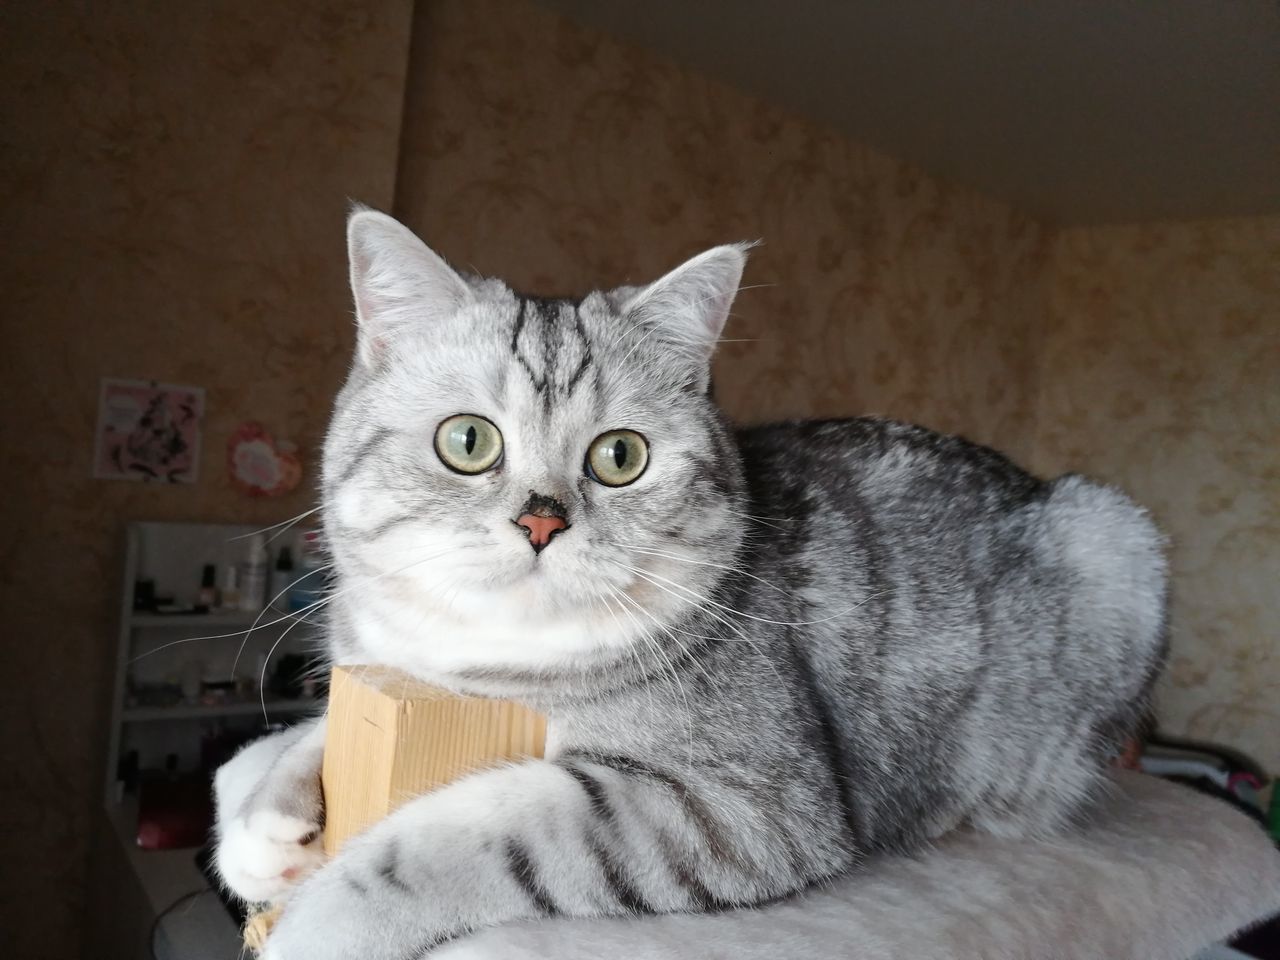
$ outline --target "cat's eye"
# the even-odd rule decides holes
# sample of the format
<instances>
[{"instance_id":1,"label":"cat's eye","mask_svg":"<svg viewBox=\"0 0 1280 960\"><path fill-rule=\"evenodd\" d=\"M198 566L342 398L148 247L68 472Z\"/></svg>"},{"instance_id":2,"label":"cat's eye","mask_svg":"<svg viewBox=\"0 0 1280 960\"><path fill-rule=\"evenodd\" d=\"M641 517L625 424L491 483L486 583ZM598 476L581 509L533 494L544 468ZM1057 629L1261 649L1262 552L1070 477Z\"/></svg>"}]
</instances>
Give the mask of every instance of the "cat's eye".
<instances>
[{"instance_id":1,"label":"cat's eye","mask_svg":"<svg viewBox=\"0 0 1280 960\"><path fill-rule=\"evenodd\" d=\"M460 414L448 418L441 423L435 434L435 448L438 456L445 465L454 471L465 474L479 474L492 468L500 459L503 448L502 434L495 425L483 417L469 414Z\"/></svg>"},{"instance_id":2,"label":"cat's eye","mask_svg":"<svg viewBox=\"0 0 1280 960\"><path fill-rule=\"evenodd\" d=\"M620 487L634 482L646 469L649 457L647 441L639 433L629 430L616 430L602 434L594 440L588 450L585 465L585 473L594 480L607 486Z\"/></svg>"}]
</instances>

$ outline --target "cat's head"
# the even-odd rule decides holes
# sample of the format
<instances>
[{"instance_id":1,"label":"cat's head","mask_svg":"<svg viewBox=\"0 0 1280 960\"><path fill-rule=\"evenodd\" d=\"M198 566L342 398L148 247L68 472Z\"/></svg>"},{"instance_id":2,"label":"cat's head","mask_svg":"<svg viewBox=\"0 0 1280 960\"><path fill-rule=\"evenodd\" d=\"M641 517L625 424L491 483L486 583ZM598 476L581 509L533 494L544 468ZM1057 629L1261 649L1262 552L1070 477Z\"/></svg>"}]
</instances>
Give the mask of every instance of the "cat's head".
<instances>
[{"instance_id":1,"label":"cat's head","mask_svg":"<svg viewBox=\"0 0 1280 960\"><path fill-rule=\"evenodd\" d=\"M325 449L324 492L327 533L362 655L426 672L500 665L543 666L667 639L670 626L708 597L736 555L742 536L740 465L731 435L708 394L710 359L740 282L746 247L733 245L712 248L647 286L592 293L579 301L522 297L498 281L463 277L396 220L379 213L357 209L348 223L350 270L358 324L356 355L348 382L339 396Z\"/></svg>"}]
</instances>

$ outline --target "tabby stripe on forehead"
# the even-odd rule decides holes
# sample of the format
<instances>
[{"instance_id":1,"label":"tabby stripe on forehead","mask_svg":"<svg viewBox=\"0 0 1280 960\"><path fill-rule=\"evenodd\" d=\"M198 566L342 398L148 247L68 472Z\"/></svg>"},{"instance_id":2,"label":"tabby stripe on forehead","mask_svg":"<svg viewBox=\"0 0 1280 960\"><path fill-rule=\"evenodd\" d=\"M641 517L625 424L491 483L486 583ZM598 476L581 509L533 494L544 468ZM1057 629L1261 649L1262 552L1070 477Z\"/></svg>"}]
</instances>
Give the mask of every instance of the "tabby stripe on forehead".
<instances>
[{"instance_id":1,"label":"tabby stripe on forehead","mask_svg":"<svg viewBox=\"0 0 1280 960\"><path fill-rule=\"evenodd\" d=\"M559 342L557 336L558 304L551 300L542 299L537 301L538 314L540 318L543 343L544 373L544 384L548 385L552 382L558 358ZM544 394L544 404L549 405L549 394Z\"/></svg>"},{"instance_id":2,"label":"tabby stripe on forehead","mask_svg":"<svg viewBox=\"0 0 1280 960\"><path fill-rule=\"evenodd\" d=\"M567 388L567 393L572 394L593 361L593 357L589 340L586 333L581 316L580 303L576 302L573 305L574 325L575 331L583 346L583 355L576 370L570 377Z\"/></svg>"},{"instance_id":3,"label":"tabby stripe on forehead","mask_svg":"<svg viewBox=\"0 0 1280 960\"><path fill-rule=\"evenodd\" d=\"M525 371L547 412L551 410L553 386L562 389L566 395L572 394L592 364L590 341L585 331L579 301L533 297L521 297L519 302L510 343L512 353ZM573 371L566 377L556 375L563 349L571 335L580 343L582 355ZM531 341L540 337L542 371L540 375L536 372L529 350L536 350L539 345ZM565 321L565 307L570 307L573 312L572 329ZM523 347L521 337L527 338Z\"/></svg>"},{"instance_id":4,"label":"tabby stripe on forehead","mask_svg":"<svg viewBox=\"0 0 1280 960\"><path fill-rule=\"evenodd\" d=\"M510 346L512 353L524 369L535 389L539 392L545 391L546 383L545 377L539 378L521 349L519 341L527 322L529 303L527 299L521 297L513 330Z\"/></svg>"}]
</instances>

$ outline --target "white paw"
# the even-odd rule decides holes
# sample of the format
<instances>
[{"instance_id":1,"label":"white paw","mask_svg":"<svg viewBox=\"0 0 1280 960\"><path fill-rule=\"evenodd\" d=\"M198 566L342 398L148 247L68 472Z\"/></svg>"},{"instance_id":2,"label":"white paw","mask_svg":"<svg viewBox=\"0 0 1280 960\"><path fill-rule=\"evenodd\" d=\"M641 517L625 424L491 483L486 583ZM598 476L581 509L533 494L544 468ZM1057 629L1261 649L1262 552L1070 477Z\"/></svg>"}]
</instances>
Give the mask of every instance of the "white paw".
<instances>
[{"instance_id":1,"label":"white paw","mask_svg":"<svg viewBox=\"0 0 1280 960\"><path fill-rule=\"evenodd\" d=\"M237 817L220 826L216 860L218 869L228 889L248 902L276 902L284 899L291 888L326 861L318 824L272 810L262 809L253 812L247 818Z\"/></svg>"},{"instance_id":2,"label":"white paw","mask_svg":"<svg viewBox=\"0 0 1280 960\"><path fill-rule=\"evenodd\" d=\"M276 735L263 738L246 746L216 772L214 783L219 822L230 819L243 807L246 801L264 781L290 745L292 738L287 735Z\"/></svg>"}]
</instances>

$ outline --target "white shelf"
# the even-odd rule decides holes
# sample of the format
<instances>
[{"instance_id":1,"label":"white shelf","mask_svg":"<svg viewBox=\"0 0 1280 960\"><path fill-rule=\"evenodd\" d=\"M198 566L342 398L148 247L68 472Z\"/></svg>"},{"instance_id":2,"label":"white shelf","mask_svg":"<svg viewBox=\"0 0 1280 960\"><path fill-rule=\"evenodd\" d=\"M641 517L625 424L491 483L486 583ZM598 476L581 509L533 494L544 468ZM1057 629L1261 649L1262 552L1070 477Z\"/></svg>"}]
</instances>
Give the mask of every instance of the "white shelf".
<instances>
[{"instance_id":1,"label":"white shelf","mask_svg":"<svg viewBox=\"0 0 1280 960\"><path fill-rule=\"evenodd\" d=\"M103 794L109 804L113 799L123 751L137 751L140 766L153 768L175 756L180 769L189 769L201 763L200 721L240 717L245 724L263 717L263 707L253 694L247 700L212 705L173 702L163 707L152 702L126 706L129 691L180 686L180 681L197 674L201 677L232 677L238 664L261 672L263 659L293 655L311 656L316 644L316 625L304 611L296 613L269 608L259 611L228 609L199 613L161 613L133 609L136 583L144 580L153 582L155 595L191 601L206 564L221 570L245 561L254 526L201 523L135 522L126 527L125 559L120 596L119 629ZM322 711L324 705L313 700L277 700L267 703L266 716L269 721L291 721Z\"/></svg>"},{"instance_id":2,"label":"white shelf","mask_svg":"<svg viewBox=\"0 0 1280 960\"><path fill-rule=\"evenodd\" d=\"M194 704L179 704L171 706L143 707L127 707L122 712L122 720L126 723L136 723L175 720L212 718L233 716L262 715L263 705L257 701L238 702L212 705ZM268 700L265 705L268 717L273 715L302 713L322 706L325 701L317 699L298 699L294 700Z\"/></svg>"}]
</instances>

